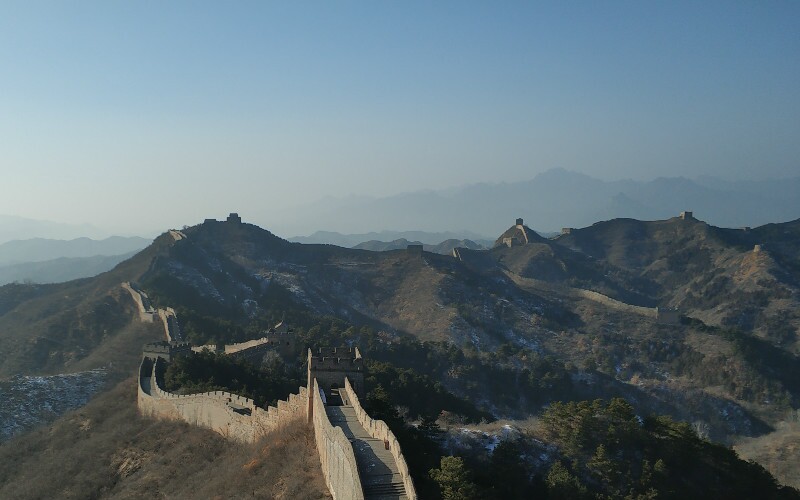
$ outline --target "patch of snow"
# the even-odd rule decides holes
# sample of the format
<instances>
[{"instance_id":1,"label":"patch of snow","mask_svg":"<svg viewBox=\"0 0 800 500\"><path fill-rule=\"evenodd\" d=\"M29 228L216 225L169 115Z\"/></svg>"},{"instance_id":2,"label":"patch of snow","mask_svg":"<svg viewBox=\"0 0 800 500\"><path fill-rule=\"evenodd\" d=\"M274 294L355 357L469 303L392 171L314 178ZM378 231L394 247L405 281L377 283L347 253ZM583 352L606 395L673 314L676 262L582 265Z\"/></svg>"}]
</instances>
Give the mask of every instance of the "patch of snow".
<instances>
[{"instance_id":1,"label":"patch of snow","mask_svg":"<svg viewBox=\"0 0 800 500\"><path fill-rule=\"evenodd\" d=\"M36 426L53 420L65 412L81 407L103 386L107 373L103 368L82 372L49 376L26 376L18 375L0 382L0 442L4 441Z\"/></svg>"}]
</instances>

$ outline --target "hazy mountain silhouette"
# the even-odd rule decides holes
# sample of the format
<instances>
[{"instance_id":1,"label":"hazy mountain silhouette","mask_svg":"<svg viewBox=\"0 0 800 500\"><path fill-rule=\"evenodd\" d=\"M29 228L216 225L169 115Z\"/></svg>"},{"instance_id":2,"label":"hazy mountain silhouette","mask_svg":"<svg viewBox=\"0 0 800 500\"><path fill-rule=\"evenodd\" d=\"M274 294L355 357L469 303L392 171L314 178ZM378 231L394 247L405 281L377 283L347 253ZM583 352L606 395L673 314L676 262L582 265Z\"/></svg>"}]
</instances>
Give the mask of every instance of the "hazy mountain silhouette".
<instances>
[{"instance_id":1,"label":"hazy mountain silhouette","mask_svg":"<svg viewBox=\"0 0 800 500\"><path fill-rule=\"evenodd\" d=\"M137 252L133 251L122 255L99 255L87 257L61 257L51 260L35 262L26 262L4 266L0 266L0 285L14 282L59 283L81 278L88 278L109 270L121 262L133 256Z\"/></svg>"},{"instance_id":2,"label":"hazy mountain silhouette","mask_svg":"<svg viewBox=\"0 0 800 500\"><path fill-rule=\"evenodd\" d=\"M383 198L352 197L341 199L330 199L293 209L292 216L299 227L313 227L345 232L358 232L381 228L413 228L430 232L466 227L480 234L497 234L504 229L503 222L524 216L527 224L539 231L557 231L564 227L585 227L597 221L623 217L656 220L669 218L684 210L694 211L700 218L720 227L758 226L771 222L792 220L800 216L800 177L747 182L739 181L733 182L707 177L694 180L681 177L657 179L645 182L629 180L605 181L582 174L561 169L552 169L526 182L470 185L456 190L411 192ZM364 235L350 245L373 239L385 241L401 238L426 242L422 238L395 233L391 237ZM454 237L474 239L466 234Z\"/></svg>"},{"instance_id":3,"label":"hazy mountain silhouette","mask_svg":"<svg viewBox=\"0 0 800 500\"><path fill-rule=\"evenodd\" d=\"M60 258L82 258L98 256L116 256L126 254L143 249L150 244L153 240L139 237L126 237L114 236L101 240L95 240L84 237L68 240L36 238L24 240L14 240L0 244L0 266L15 264L47 261Z\"/></svg>"},{"instance_id":4,"label":"hazy mountain silhouette","mask_svg":"<svg viewBox=\"0 0 800 500\"><path fill-rule=\"evenodd\" d=\"M0 244L9 241L36 238L67 239L72 239L82 237L88 237L98 239L111 236L106 232L88 224L68 224L49 221L38 220L8 215L0 215Z\"/></svg>"},{"instance_id":5,"label":"hazy mountain silhouette","mask_svg":"<svg viewBox=\"0 0 800 500\"><path fill-rule=\"evenodd\" d=\"M471 240L483 246L490 246L492 241L488 238L470 231L454 231L436 232L414 231L386 231L355 234L346 234L330 231L318 231L308 236L299 236L287 239L291 241L306 244L331 244L343 247L350 248L358 246L358 248L373 249L357 245L370 242L387 243L400 240L407 240L412 243L420 243L435 246L447 240ZM387 250L382 247L374 250Z\"/></svg>"}]
</instances>

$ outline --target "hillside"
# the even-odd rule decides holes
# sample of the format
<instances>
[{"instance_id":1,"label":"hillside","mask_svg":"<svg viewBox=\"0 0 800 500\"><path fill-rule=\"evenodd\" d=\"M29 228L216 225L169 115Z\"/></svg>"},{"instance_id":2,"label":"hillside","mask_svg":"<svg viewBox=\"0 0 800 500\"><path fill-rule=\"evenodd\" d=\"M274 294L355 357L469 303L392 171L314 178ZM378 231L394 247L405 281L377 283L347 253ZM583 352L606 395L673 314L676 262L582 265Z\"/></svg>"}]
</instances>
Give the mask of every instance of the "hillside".
<instances>
[{"instance_id":1,"label":"hillside","mask_svg":"<svg viewBox=\"0 0 800 500\"><path fill-rule=\"evenodd\" d=\"M112 269L93 278L48 285L30 284L11 284L0 287L0 377L18 374L50 374L96 368L100 366L112 365L114 370L127 376L134 370L140 355L139 350L143 342L159 338L162 334L157 325L139 323L135 313L135 306L120 286L123 281L136 280L147 271L156 255L165 251L175 240L167 233L157 239L152 245Z\"/></svg>"},{"instance_id":2,"label":"hillside","mask_svg":"<svg viewBox=\"0 0 800 500\"><path fill-rule=\"evenodd\" d=\"M329 497L319 466L312 435L302 429L268 437L253 446L232 442L213 432L180 423L143 418L137 414L135 383L128 379L95 399L83 408L66 414L51 425L19 437L0 447L0 497L20 499L55 498L74 499L97 498L253 498L325 499Z\"/></svg>"},{"instance_id":3,"label":"hillside","mask_svg":"<svg viewBox=\"0 0 800 500\"><path fill-rule=\"evenodd\" d=\"M800 401L800 364L797 358L799 221L743 230L720 229L695 219L646 222L624 219L602 222L548 239L517 223L501 236L492 250L459 249L454 256L399 249L379 252L333 246L293 244L251 224L212 221L160 236L151 246L97 278L54 285L13 285L0 288L0 374L49 373L87 369L112 363L119 374L133 372L141 344L162 335L157 326L138 323L131 300L118 287L124 280L138 283L159 307L175 307L186 337L196 344L245 341L283 318L295 325L298 337L307 345L360 345L371 359L407 374L376 379L399 395L436 385L441 396L419 401L407 396L397 402L419 417L444 410L518 419L534 416L552 401L621 397L633 404L638 415L665 414L689 423L704 436L727 445L748 439L765 439L781 426ZM687 319L681 322L661 320L654 306L676 306ZM800 463L774 470L783 481L794 481ZM751 456L768 458L753 441ZM789 448L793 440L774 437L773 441ZM471 400L478 409L457 402Z\"/></svg>"}]
</instances>

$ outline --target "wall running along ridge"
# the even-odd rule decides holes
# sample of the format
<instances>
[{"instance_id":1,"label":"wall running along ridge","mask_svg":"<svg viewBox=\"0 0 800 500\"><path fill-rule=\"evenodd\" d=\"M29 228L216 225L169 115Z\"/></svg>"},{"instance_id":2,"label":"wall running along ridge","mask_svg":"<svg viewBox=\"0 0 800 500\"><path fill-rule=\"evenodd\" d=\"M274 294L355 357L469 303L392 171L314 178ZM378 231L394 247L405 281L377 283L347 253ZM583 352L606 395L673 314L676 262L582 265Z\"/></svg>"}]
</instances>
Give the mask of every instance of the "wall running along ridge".
<instances>
[{"instance_id":1,"label":"wall running along ridge","mask_svg":"<svg viewBox=\"0 0 800 500\"><path fill-rule=\"evenodd\" d=\"M158 313L153 309L147 296L143 291L136 289L128 282L125 282L121 285L123 289L127 290L136 304L139 314L140 321L150 323L154 322L154 318Z\"/></svg>"},{"instance_id":2,"label":"wall running along ridge","mask_svg":"<svg viewBox=\"0 0 800 500\"><path fill-rule=\"evenodd\" d=\"M156 369L160 370L164 362L160 357L154 361L145 357L140 366L138 392L138 409L141 415L174 420L182 420L190 424L211 429L228 438L243 442L254 442L271 431L287 425L294 425L303 421L306 414L306 404L308 397L306 388L300 386L298 394L291 394L287 401L278 401L277 407L259 408L252 399L222 391L185 395L174 394L166 391L157 384Z\"/></svg>"},{"instance_id":3,"label":"wall running along ridge","mask_svg":"<svg viewBox=\"0 0 800 500\"><path fill-rule=\"evenodd\" d=\"M417 497L413 481L410 475L407 464L404 458L398 441L393 433L382 420L373 420L362 407L358 398L350 383L349 379L345 379L345 390L347 398L354 409L357 417L364 429L369 433L371 437L382 440L387 443L391 452L403 481L406 495L409 500L416 500Z\"/></svg>"},{"instance_id":4,"label":"wall running along ridge","mask_svg":"<svg viewBox=\"0 0 800 500\"><path fill-rule=\"evenodd\" d=\"M180 329L175 311L171 308L161 309L154 309L151 304L147 294L127 281L120 286L129 292L137 307L141 322L153 323L156 316L160 318L163 324L165 332L165 337L167 341L178 341L182 340Z\"/></svg>"},{"instance_id":5,"label":"wall running along ridge","mask_svg":"<svg viewBox=\"0 0 800 500\"><path fill-rule=\"evenodd\" d=\"M180 328L175 310L169 307L165 309L158 308L158 314L162 321L164 327L166 339L169 341L178 341L182 340Z\"/></svg>"},{"instance_id":6,"label":"wall running along ridge","mask_svg":"<svg viewBox=\"0 0 800 500\"><path fill-rule=\"evenodd\" d=\"M322 470L329 490L335 500L363 500L364 496L355 456L351 444L340 427L334 427L330 422L320 395L319 383L314 378L312 394L310 394L312 403L312 418L317 449L319 453Z\"/></svg>"}]
</instances>

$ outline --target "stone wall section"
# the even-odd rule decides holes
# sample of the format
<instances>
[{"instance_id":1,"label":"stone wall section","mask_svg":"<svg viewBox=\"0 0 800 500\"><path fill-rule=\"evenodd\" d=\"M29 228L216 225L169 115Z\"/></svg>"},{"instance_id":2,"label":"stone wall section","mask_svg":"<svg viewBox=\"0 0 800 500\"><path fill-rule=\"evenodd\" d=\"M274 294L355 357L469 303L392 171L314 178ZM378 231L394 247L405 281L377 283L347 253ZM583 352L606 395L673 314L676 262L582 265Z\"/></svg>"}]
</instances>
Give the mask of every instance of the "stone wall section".
<instances>
[{"instance_id":1,"label":"stone wall section","mask_svg":"<svg viewBox=\"0 0 800 500\"><path fill-rule=\"evenodd\" d=\"M335 500L363 500L364 496L355 456L351 444L340 427L332 425L329 420L320 393L319 385L314 378L311 400L312 421L317 449L319 453L322 470L329 490Z\"/></svg>"},{"instance_id":2,"label":"stone wall section","mask_svg":"<svg viewBox=\"0 0 800 500\"><path fill-rule=\"evenodd\" d=\"M573 288L574 292L581 297L600 303L610 308L635 314L654 319L657 317L657 312L656 308L643 307L625 303L595 291L577 288Z\"/></svg>"},{"instance_id":3,"label":"stone wall section","mask_svg":"<svg viewBox=\"0 0 800 500\"><path fill-rule=\"evenodd\" d=\"M129 282L125 282L121 285L123 289L129 292L137 307L139 314L140 321L145 322L152 323L157 315L156 309L154 310L146 293L135 287Z\"/></svg>"},{"instance_id":4,"label":"stone wall section","mask_svg":"<svg viewBox=\"0 0 800 500\"><path fill-rule=\"evenodd\" d=\"M587 299L599 303L612 309L628 312L652 319L657 319L657 308L651 308L629 304L612 298L608 296L595 291L578 288L569 287L531 278L527 278L505 271L504 274L510 279L520 286L542 290L546 290L555 293L565 295L572 297Z\"/></svg>"},{"instance_id":5,"label":"stone wall section","mask_svg":"<svg viewBox=\"0 0 800 500\"><path fill-rule=\"evenodd\" d=\"M223 391L216 391L198 394L183 395L173 394L160 387L155 375L164 362L160 357L155 361L145 357L140 366L138 394L138 407L140 414L153 417L184 421L190 424L211 429L226 437L243 442L253 442L275 429L302 422L306 414L307 390L303 387L299 388L298 394L291 394L287 401L278 401L277 407L259 408L252 399Z\"/></svg>"},{"instance_id":6,"label":"stone wall section","mask_svg":"<svg viewBox=\"0 0 800 500\"><path fill-rule=\"evenodd\" d=\"M164 328L166 341L181 341L182 337L180 328L175 310L169 307L165 309L154 309L146 293L130 282L125 282L120 286L129 292L136 305L139 312L139 317L142 322L146 322L153 323L157 317L162 321Z\"/></svg>"},{"instance_id":7,"label":"stone wall section","mask_svg":"<svg viewBox=\"0 0 800 500\"><path fill-rule=\"evenodd\" d=\"M158 308L158 314L163 324L167 341L179 341L183 339L175 310L169 307L165 309Z\"/></svg>"},{"instance_id":8,"label":"stone wall section","mask_svg":"<svg viewBox=\"0 0 800 500\"><path fill-rule=\"evenodd\" d=\"M388 447L396 463L399 472L403 480L406 495L409 500L416 500L417 497L414 485L406 462L404 458L398 441L393 433L382 420L375 420L370 417L361 405L356 392L351 385L349 380L345 378L345 392L348 403L354 408L357 418L365 430L369 433L371 437L382 440Z\"/></svg>"}]
</instances>

